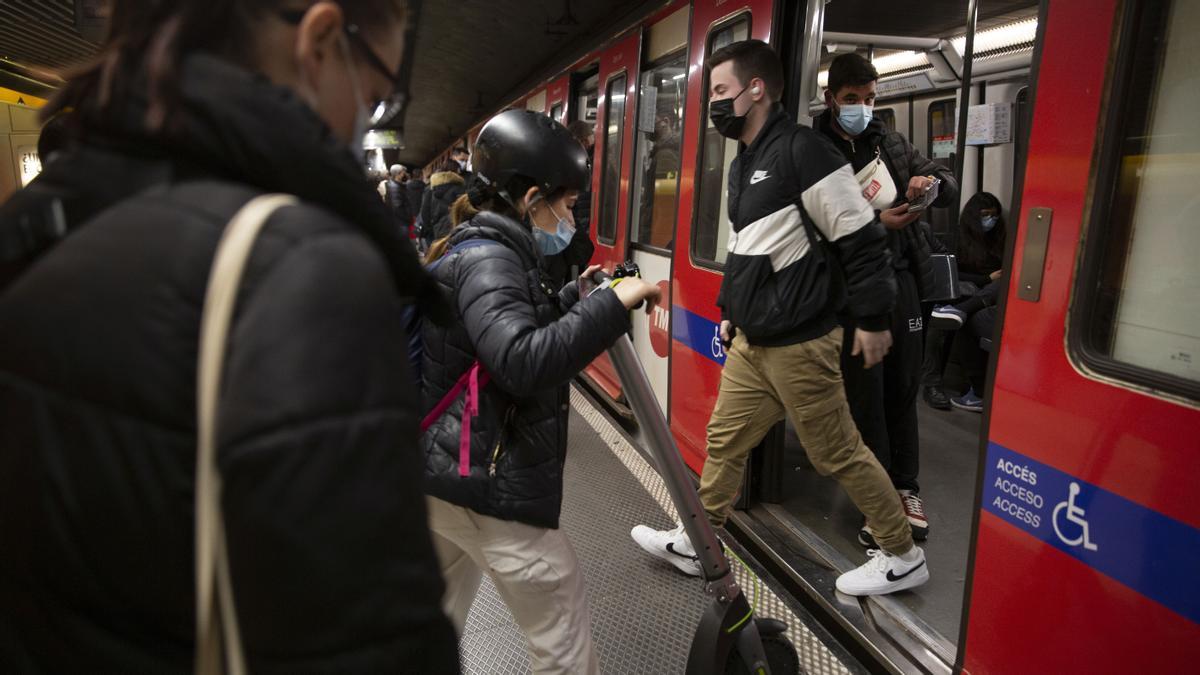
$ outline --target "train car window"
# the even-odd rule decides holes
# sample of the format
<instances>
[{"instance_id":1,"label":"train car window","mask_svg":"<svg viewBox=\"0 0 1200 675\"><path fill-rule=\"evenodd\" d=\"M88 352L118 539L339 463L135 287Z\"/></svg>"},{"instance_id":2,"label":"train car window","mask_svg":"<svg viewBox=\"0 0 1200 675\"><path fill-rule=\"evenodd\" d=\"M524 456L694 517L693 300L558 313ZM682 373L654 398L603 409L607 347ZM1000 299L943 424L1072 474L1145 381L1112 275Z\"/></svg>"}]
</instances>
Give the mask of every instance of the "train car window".
<instances>
[{"instance_id":1,"label":"train car window","mask_svg":"<svg viewBox=\"0 0 1200 675\"><path fill-rule=\"evenodd\" d=\"M625 102L626 75L622 73L609 79L606 88L606 109L603 129L604 157L597 235L599 240L611 245L615 243L620 192L620 171L622 160Z\"/></svg>"},{"instance_id":2,"label":"train car window","mask_svg":"<svg viewBox=\"0 0 1200 675\"><path fill-rule=\"evenodd\" d=\"M596 73L585 79L579 86L577 97L578 106L574 108L576 118L584 121L595 122L597 118L599 84L599 75Z\"/></svg>"},{"instance_id":3,"label":"train car window","mask_svg":"<svg viewBox=\"0 0 1200 675\"><path fill-rule=\"evenodd\" d=\"M896 119L894 110L889 108L879 109L878 108L873 111L873 117L880 120L884 124L888 131L896 131Z\"/></svg>"},{"instance_id":4,"label":"train car window","mask_svg":"<svg viewBox=\"0 0 1200 675\"><path fill-rule=\"evenodd\" d=\"M636 133L636 142L632 197L631 236L634 243L668 250L673 247L674 227L676 217L683 107L686 94L686 51L680 50L650 66L641 75Z\"/></svg>"},{"instance_id":5,"label":"train car window","mask_svg":"<svg viewBox=\"0 0 1200 675\"><path fill-rule=\"evenodd\" d=\"M1200 400L1200 229L1195 225L1200 208L1200 134L1195 115L1200 106L1200 89L1197 85L1194 37L1200 30L1200 2L1138 2L1129 9L1126 38L1111 87L1109 118L1101 128L1109 130L1102 142L1095 205L1091 215L1072 326L1072 348L1095 369L1111 377Z\"/></svg>"},{"instance_id":6,"label":"train car window","mask_svg":"<svg viewBox=\"0 0 1200 675\"><path fill-rule=\"evenodd\" d=\"M701 117L704 121L698 161L698 172L691 246L692 259L699 265L720 268L727 258L727 243L731 227L727 206L726 176L737 151L737 141L722 137L708 119L707 102L708 81L706 76L703 86ZM709 35L705 57L733 42L748 39L751 27L750 14L743 14L713 28Z\"/></svg>"},{"instance_id":7,"label":"train car window","mask_svg":"<svg viewBox=\"0 0 1200 675\"><path fill-rule=\"evenodd\" d=\"M928 110L928 136L929 142L928 157L946 166L953 166L956 135L956 103L954 99L945 99L930 103Z\"/></svg>"},{"instance_id":8,"label":"train car window","mask_svg":"<svg viewBox=\"0 0 1200 675\"><path fill-rule=\"evenodd\" d=\"M563 123L563 103L559 103L554 105L551 109L550 117L555 121Z\"/></svg>"}]
</instances>

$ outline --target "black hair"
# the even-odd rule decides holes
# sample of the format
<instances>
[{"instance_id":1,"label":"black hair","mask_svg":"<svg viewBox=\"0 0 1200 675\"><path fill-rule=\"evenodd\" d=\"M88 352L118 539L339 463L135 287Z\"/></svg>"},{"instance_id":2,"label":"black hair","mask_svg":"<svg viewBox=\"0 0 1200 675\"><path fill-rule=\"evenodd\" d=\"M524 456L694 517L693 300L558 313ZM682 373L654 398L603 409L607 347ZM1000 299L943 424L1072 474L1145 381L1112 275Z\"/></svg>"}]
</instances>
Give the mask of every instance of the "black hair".
<instances>
[{"instance_id":1,"label":"black hair","mask_svg":"<svg viewBox=\"0 0 1200 675\"><path fill-rule=\"evenodd\" d=\"M856 87L866 85L879 79L878 72L870 61L856 53L846 53L834 58L829 68L827 89L835 98L843 87Z\"/></svg>"},{"instance_id":2,"label":"black hair","mask_svg":"<svg viewBox=\"0 0 1200 675\"><path fill-rule=\"evenodd\" d=\"M469 154L467 149L463 146L457 146L453 148L451 155L458 154Z\"/></svg>"},{"instance_id":3,"label":"black hair","mask_svg":"<svg viewBox=\"0 0 1200 675\"><path fill-rule=\"evenodd\" d=\"M996 266L997 270L1002 263L1006 236L1006 224L1001 203L996 196L988 192L978 192L970 198L963 208L960 217L960 236L956 254L960 263L973 268ZM998 219L996 225L988 232L983 231L981 225L983 209L995 209Z\"/></svg>"},{"instance_id":4,"label":"black hair","mask_svg":"<svg viewBox=\"0 0 1200 675\"><path fill-rule=\"evenodd\" d=\"M705 67L708 72L722 63L732 62L734 74L742 85L748 85L751 80L756 77L763 80L768 98L774 102L781 99L784 83L782 66L778 56L772 48L761 40L745 40L732 43L714 52L706 62Z\"/></svg>"},{"instance_id":5,"label":"black hair","mask_svg":"<svg viewBox=\"0 0 1200 675\"><path fill-rule=\"evenodd\" d=\"M74 108L87 115L107 115L114 105L133 95L139 81L144 81L147 100L145 123L148 130L159 131L174 118L173 113L180 100L179 75L184 59L192 53L203 51L215 54L247 67L253 67L251 46L257 43L256 25L260 18L285 9L295 9L295 3L284 0L113 0L107 38L95 59L67 77L67 83L41 113L44 120L66 108ZM369 33L387 30L406 17L405 0L337 0L348 22L361 26Z\"/></svg>"}]
</instances>

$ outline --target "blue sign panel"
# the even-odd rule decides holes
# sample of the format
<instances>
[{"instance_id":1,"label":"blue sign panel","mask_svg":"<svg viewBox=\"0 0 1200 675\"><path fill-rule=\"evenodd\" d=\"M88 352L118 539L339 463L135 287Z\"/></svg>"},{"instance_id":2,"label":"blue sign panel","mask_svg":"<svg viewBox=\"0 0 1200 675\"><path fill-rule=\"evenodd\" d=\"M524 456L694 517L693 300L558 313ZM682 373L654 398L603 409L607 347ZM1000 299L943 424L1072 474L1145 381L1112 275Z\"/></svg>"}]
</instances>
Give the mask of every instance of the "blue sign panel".
<instances>
[{"instance_id":1,"label":"blue sign panel","mask_svg":"<svg viewBox=\"0 0 1200 675\"><path fill-rule=\"evenodd\" d=\"M1141 594L1200 624L1200 530L1191 526L994 443L989 443L982 508Z\"/></svg>"},{"instance_id":2,"label":"blue sign panel","mask_svg":"<svg viewBox=\"0 0 1200 675\"><path fill-rule=\"evenodd\" d=\"M673 328L673 338L699 354L720 365L724 364L726 357L725 352L719 337L719 325L678 305L672 305L672 311L674 315Z\"/></svg>"}]
</instances>

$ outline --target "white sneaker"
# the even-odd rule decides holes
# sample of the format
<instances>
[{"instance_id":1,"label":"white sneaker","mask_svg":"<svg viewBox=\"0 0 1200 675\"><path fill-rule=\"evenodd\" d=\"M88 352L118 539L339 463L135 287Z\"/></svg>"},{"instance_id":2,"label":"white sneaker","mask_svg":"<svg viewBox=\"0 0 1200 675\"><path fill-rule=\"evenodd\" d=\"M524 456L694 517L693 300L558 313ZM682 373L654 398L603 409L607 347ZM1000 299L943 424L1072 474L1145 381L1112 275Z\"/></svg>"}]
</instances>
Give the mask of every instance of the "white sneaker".
<instances>
[{"instance_id":1,"label":"white sneaker","mask_svg":"<svg viewBox=\"0 0 1200 675\"><path fill-rule=\"evenodd\" d=\"M836 581L837 590L848 595L859 596L887 594L920 586L929 580L929 573L924 552L917 546L918 558L912 562L905 562L900 557L878 549L867 550L870 560L861 566L839 576Z\"/></svg>"},{"instance_id":2,"label":"white sneaker","mask_svg":"<svg viewBox=\"0 0 1200 675\"><path fill-rule=\"evenodd\" d=\"M701 576L702 572L698 558L682 526L669 530L658 531L644 525L637 525L631 531L631 536L636 543L649 553L669 562L682 572L691 576Z\"/></svg>"}]
</instances>

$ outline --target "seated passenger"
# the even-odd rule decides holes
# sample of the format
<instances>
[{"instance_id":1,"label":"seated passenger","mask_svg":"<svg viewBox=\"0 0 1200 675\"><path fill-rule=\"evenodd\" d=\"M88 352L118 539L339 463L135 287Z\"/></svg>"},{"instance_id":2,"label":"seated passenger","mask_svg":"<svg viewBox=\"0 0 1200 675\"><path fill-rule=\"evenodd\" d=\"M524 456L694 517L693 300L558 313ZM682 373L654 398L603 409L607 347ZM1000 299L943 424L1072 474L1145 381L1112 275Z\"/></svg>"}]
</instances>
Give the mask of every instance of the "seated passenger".
<instances>
[{"instance_id":1,"label":"seated passenger","mask_svg":"<svg viewBox=\"0 0 1200 675\"><path fill-rule=\"evenodd\" d=\"M960 281L964 287L975 290L954 303L935 307L931 314L930 329L927 335L923 371L924 398L933 407L946 409L952 406L974 411L982 411L980 395L984 390L973 387L964 393L957 404L942 389L942 376L950 351L950 343L955 340L949 333L969 322L974 313L996 304L1001 286L1002 262L1006 237L1006 225L999 200L989 192L979 192L969 199L961 214L957 258ZM957 354L970 356L969 362L975 364L983 357L961 346L954 349ZM976 337L974 350L978 352L978 338L992 336L989 330ZM963 363L967 370L983 368ZM974 384L980 385L982 372Z\"/></svg>"},{"instance_id":2,"label":"seated passenger","mask_svg":"<svg viewBox=\"0 0 1200 675\"><path fill-rule=\"evenodd\" d=\"M582 574L570 542L558 528L567 437L568 382L630 328L629 309L645 300L649 312L659 294L657 287L632 278L581 299L577 282L554 290L539 267L539 252L558 236L558 219L569 215L571 201L590 179L584 149L561 125L538 113L514 109L496 116L480 131L473 163L480 180L462 200L470 200L473 216L455 230L435 272L459 320L446 328L427 324L423 328L426 409L434 420L422 438L430 523L448 589L444 605L461 634L484 572L488 572L529 642L533 672L598 673Z\"/></svg>"},{"instance_id":3,"label":"seated passenger","mask_svg":"<svg viewBox=\"0 0 1200 675\"><path fill-rule=\"evenodd\" d=\"M402 4L391 0L340 0L282 13L264 8L284 3L247 3L245 11L215 11L203 0L154 3L116 1L109 38L96 61L68 81L44 114L69 108L73 138L37 180L0 207L0 226L36 219L49 203L65 216L68 235L48 244L12 282L0 284L0 670L7 673L186 673L194 669L196 645L195 501L197 356L202 309L215 250L231 216L251 199L266 193L290 193L301 201L276 211L259 235L242 278L224 368L217 443L229 568L249 673L459 672L455 635L440 606L443 587L428 528L417 444L419 403L409 370L401 308L406 298L419 298L428 312L444 311L438 291L363 175L360 125L380 101L391 100L405 32Z\"/></svg>"}]
</instances>

